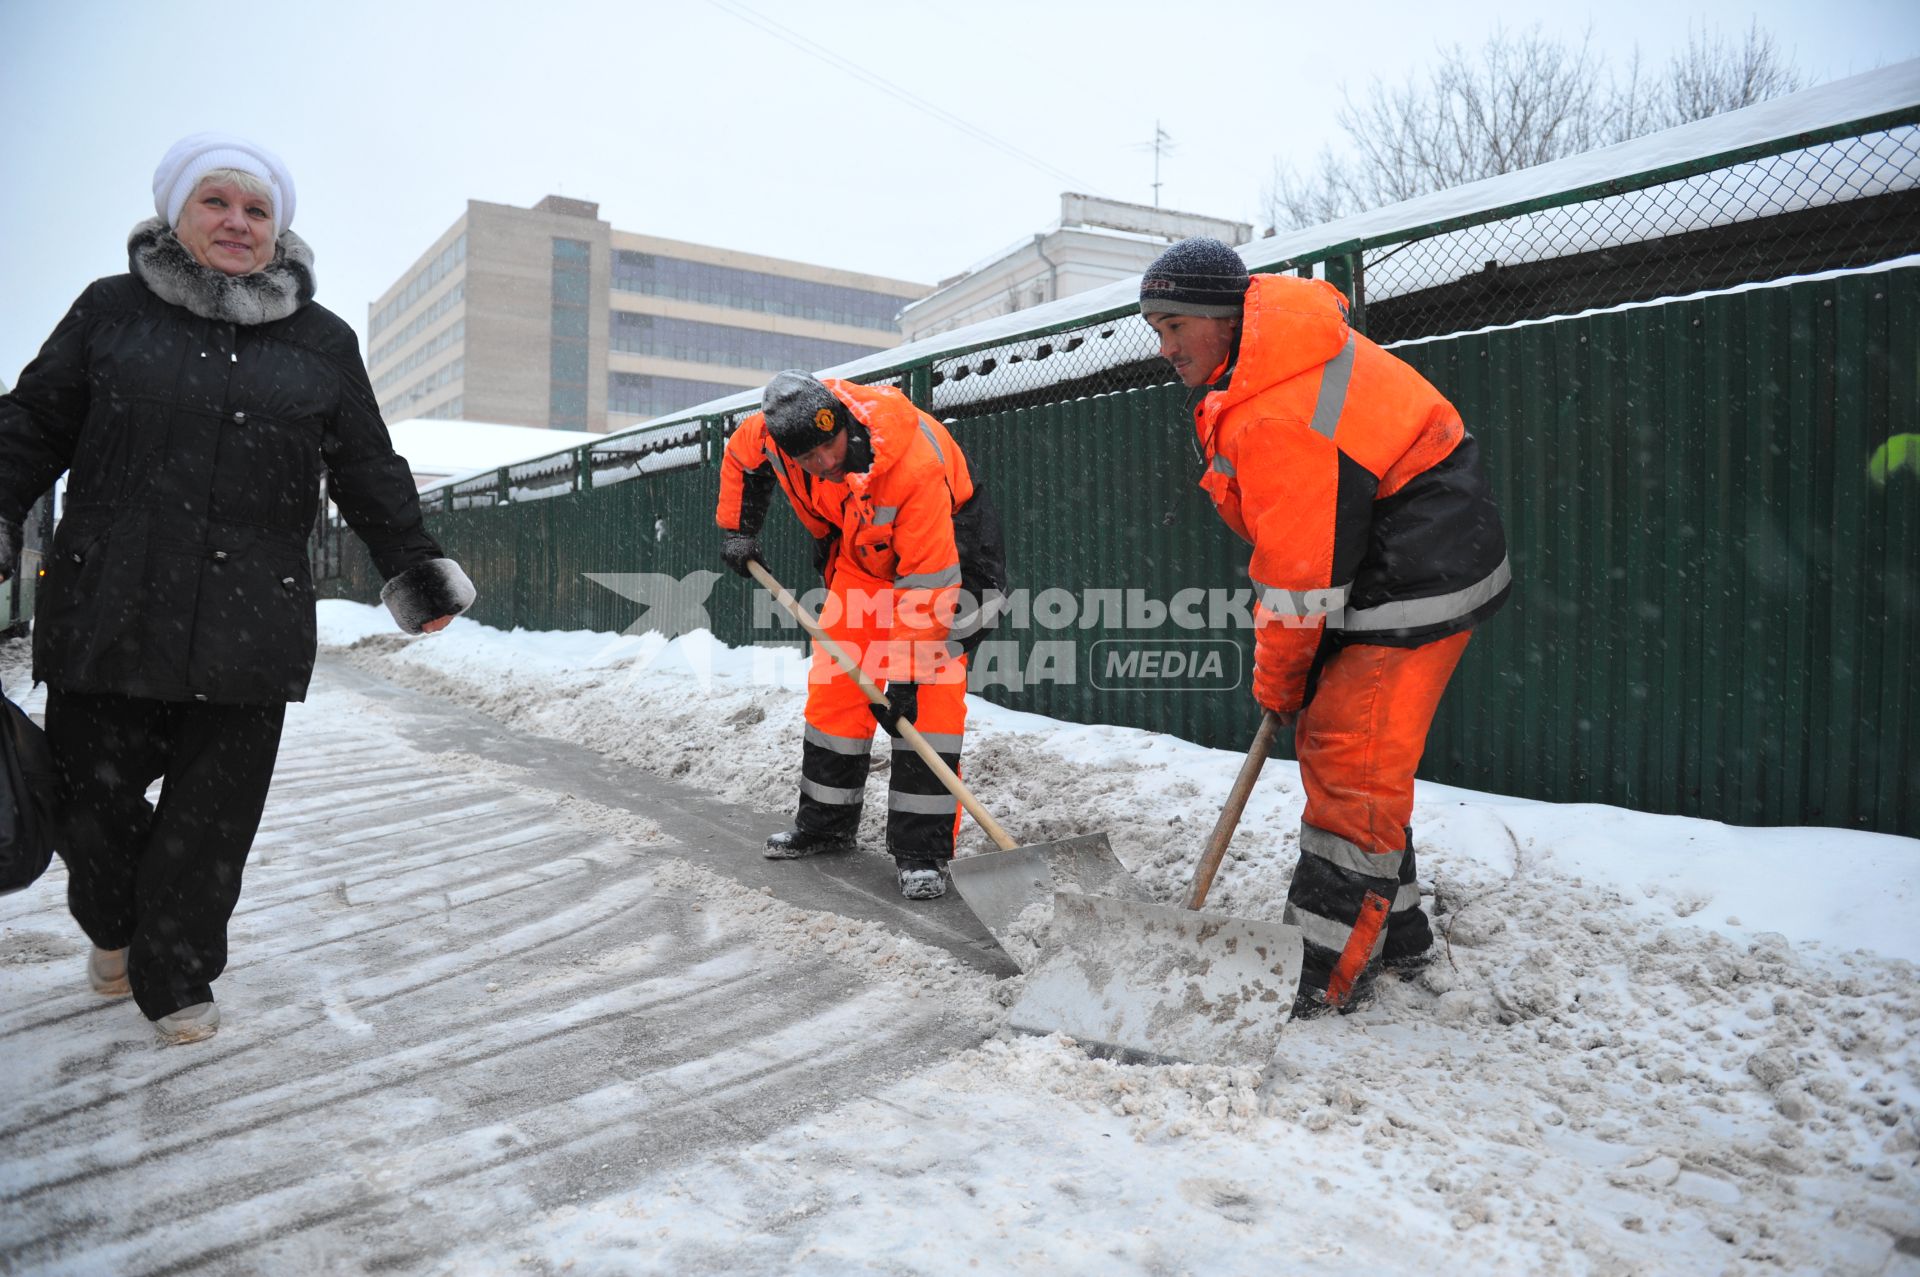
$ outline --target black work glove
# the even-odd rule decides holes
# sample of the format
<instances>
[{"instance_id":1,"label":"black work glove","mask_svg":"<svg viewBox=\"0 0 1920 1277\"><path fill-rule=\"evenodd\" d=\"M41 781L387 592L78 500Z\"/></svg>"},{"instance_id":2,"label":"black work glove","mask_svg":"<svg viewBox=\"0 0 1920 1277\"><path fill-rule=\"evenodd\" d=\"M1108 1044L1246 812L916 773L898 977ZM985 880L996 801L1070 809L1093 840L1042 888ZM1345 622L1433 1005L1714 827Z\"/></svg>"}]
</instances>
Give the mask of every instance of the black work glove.
<instances>
[{"instance_id":1,"label":"black work glove","mask_svg":"<svg viewBox=\"0 0 1920 1277\"><path fill-rule=\"evenodd\" d=\"M876 720L891 736L897 738L903 735L898 725L902 722L911 722L917 718L917 683L895 681L890 683L886 691L887 702L885 706L869 701L868 706Z\"/></svg>"},{"instance_id":2,"label":"black work glove","mask_svg":"<svg viewBox=\"0 0 1920 1277\"><path fill-rule=\"evenodd\" d=\"M747 566L750 561L764 561L759 541L756 536L735 531L726 531L723 536L720 553L727 567L742 577L751 577Z\"/></svg>"}]
</instances>

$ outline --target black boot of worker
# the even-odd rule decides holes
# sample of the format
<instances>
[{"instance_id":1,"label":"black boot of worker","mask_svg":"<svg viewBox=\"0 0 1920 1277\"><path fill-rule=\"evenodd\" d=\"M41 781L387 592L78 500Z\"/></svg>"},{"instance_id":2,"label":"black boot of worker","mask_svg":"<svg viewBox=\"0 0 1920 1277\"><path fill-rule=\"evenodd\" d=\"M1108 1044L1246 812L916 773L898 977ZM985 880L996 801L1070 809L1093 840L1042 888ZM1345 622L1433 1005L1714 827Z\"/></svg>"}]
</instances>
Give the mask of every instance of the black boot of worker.
<instances>
[{"instance_id":1,"label":"black boot of worker","mask_svg":"<svg viewBox=\"0 0 1920 1277\"><path fill-rule=\"evenodd\" d=\"M1381 966L1404 976L1409 976L1427 966L1434 956L1432 927L1423 910L1416 906L1403 917L1396 915L1390 923L1381 958Z\"/></svg>"},{"instance_id":2,"label":"black boot of worker","mask_svg":"<svg viewBox=\"0 0 1920 1277\"><path fill-rule=\"evenodd\" d=\"M763 856L769 859L796 859L816 855L846 852L855 849L855 838L849 834L828 834L814 833L796 828L774 833L767 840Z\"/></svg>"},{"instance_id":3,"label":"black boot of worker","mask_svg":"<svg viewBox=\"0 0 1920 1277\"><path fill-rule=\"evenodd\" d=\"M1310 959L1303 962L1302 980L1293 1005L1292 1016L1293 1020L1308 1020L1334 1012L1345 1016L1373 1001L1381 964L1377 962L1368 966L1354 983L1345 1001L1336 1005L1328 1002L1326 992L1331 976L1331 968Z\"/></svg>"},{"instance_id":4,"label":"black boot of worker","mask_svg":"<svg viewBox=\"0 0 1920 1277\"><path fill-rule=\"evenodd\" d=\"M946 893L949 881L944 862L937 860L896 856L897 878L903 897L910 900L928 900L942 897Z\"/></svg>"}]
</instances>

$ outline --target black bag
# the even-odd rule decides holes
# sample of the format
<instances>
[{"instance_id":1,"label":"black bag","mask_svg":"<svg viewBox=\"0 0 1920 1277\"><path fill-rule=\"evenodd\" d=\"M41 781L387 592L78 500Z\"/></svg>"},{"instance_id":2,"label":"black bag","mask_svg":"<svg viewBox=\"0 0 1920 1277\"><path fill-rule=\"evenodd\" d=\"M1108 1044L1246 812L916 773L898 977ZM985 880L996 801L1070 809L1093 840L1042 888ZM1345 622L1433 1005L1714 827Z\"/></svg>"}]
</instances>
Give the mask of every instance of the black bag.
<instances>
[{"instance_id":1,"label":"black bag","mask_svg":"<svg viewBox=\"0 0 1920 1277\"><path fill-rule=\"evenodd\" d=\"M34 883L49 866L54 846L52 813L55 775L50 746L43 729L0 689L0 893L16 892Z\"/></svg>"}]
</instances>

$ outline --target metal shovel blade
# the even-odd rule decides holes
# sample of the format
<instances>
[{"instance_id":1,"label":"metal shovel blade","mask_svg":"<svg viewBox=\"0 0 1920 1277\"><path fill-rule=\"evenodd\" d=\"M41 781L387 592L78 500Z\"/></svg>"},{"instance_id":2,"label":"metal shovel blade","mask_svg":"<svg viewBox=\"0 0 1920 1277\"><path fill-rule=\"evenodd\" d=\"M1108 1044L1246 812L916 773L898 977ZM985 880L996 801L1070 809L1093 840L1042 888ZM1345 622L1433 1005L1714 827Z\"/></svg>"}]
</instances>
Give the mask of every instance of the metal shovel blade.
<instances>
[{"instance_id":1,"label":"metal shovel blade","mask_svg":"<svg viewBox=\"0 0 1920 1277\"><path fill-rule=\"evenodd\" d=\"M953 882L970 909L1010 956L1034 948L1033 936L1022 937L1027 943L1009 943L1023 914L1035 905L1050 906L1056 891L1146 901L1149 897L1115 855L1105 834L1094 834L1000 851L959 857L948 863Z\"/></svg>"},{"instance_id":2,"label":"metal shovel blade","mask_svg":"<svg viewBox=\"0 0 1920 1277\"><path fill-rule=\"evenodd\" d=\"M1011 1028L1032 1034L1064 1033L1095 1053L1148 1062L1176 1061L1266 1068L1290 1015L1301 972L1301 935L1298 927L1176 907L1060 892L1054 897L1053 947L1027 976L1025 991L1010 1013Z\"/></svg>"}]
</instances>

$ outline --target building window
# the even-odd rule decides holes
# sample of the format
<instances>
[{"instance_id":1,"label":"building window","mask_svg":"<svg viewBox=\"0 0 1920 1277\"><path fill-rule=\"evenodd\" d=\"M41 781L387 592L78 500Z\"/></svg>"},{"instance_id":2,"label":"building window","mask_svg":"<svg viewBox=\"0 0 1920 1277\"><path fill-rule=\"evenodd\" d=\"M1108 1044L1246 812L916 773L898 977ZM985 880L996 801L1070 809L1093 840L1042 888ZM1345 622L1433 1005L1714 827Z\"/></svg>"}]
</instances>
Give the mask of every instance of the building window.
<instances>
[{"instance_id":1,"label":"building window","mask_svg":"<svg viewBox=\"0 0 1920 1277\"><path fill-rule=\"evenodd\" d=\"M435 358L450 347L460 343L464 336L464 318L457 321L418 349L383 372L373 383L376 392L385 392L413 371Z\"/></svg>"},{"instance_id":2,"label":"building window","mask_svg":"<svg viewBox=\"0 0 1920 1277\"><path fill-rule=\"evenodd\" d=\"M837 285L812 282L780 275L619 249L614 253L612 285L615 290L669 297L726 307L858 326L898 334L897 314L912 298Z\"/></svg>"},{"instance_id":3,"label":"building window","mask_svg":"<svg viewBox=\"0 0 1920 1277\"><path fill-rule=\"evenodd\" d=\"M589 365L588 337L589 325L588 307L591 301L591 246L587 241L553 238L552 247L550 390L550 427L584 431L588 425L587 388Z\"/></svg>"},{"instance_id":4,"label":"building window","mask_svg":"<svg viewBox=\"0 0 1920 1277\"><path fill-rule=\"evenodd\" d=\"M420 415L415 406L444 387L462 379L464 368L464 358L457 358L428 374L418 382L399 394L380 403L381 416L389 420Z\"/></svg>"},{"instance_id":5,"label":"building window","mask_svg":"<svg viewBox=\"0 0 1920 1277\"><path fill-rule=\"evenodd\" d=\"M610 349L655 357L772 371L789 368L822 369L869 355L886 347L827 340L696 321L615 311L610 318Z\"/></svg>"},{"instance_id":6,"label":"building window","mask_svg":"<svg viewBox=\"0 0 1920 1277\"><path fill-rule=\"evenodd\" d=\"M370 368L376 367L391 357L408 342L461 302L464 297L464 280L456 283L425 312L411 320L398 332L372 351L367 362Z\"/></svg>"},{"instance_id":7,"label":"building window","mask_svg":"<svg viewBox=\"0 0 1920 1277\"><path fill-rule=\"evenodd\" d=\"M562 305L584 307L589 303L591 295L590 275L587 269L563 267L563 263L556 259L554 265L552 298L556 306Z\"/></svg>"},{"instance_id":8,"label":"building window","mask_svg":"<svg viewBox=\"0 0 1920 1277\"><path fill-rule=\"evenodd\" d=\"M587 383L588 351L584 343L557 339L552 346L551 367L551 380L553 384L583 386Z\"/></svg>"},{"instance_id":9,"label":"building window","mask_svg":"<svg viewBox=\"0 0 1920 1277\"><path fill-rule=\"evenodd\" d=\"M723 397L742 393L742 386L696 380L615 372L609 375L608 412L653 417Z\"/></svg>"},{"instance_id":10,"label":"building window","mask_svg":"<svg viewBox=\"0 0 1920 1277\"><path fill-rule=\"evenodd\" d=\"M465 260L467 249L467 236L463 231L454 241L410 280L400 294L369 318L369 342L420 300L444 279L460 267Z\"/></svg>"}]
</instances>

